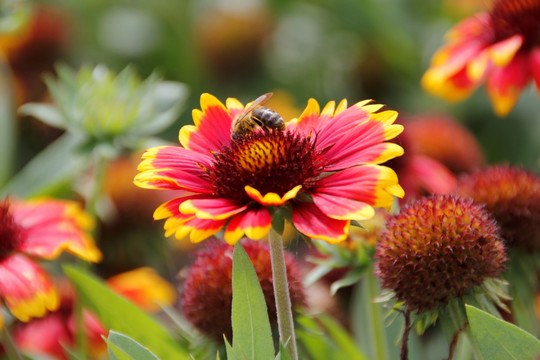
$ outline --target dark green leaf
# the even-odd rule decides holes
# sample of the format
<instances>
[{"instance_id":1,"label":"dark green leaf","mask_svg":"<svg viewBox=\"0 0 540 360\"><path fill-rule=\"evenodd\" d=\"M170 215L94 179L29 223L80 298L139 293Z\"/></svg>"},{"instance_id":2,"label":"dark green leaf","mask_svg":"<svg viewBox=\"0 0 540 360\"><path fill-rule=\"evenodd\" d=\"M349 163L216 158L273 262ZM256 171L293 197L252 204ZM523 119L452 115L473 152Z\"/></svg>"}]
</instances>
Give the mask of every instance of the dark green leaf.
<instances>
[{"instance_id":1,"label":"dark green leaf","mask_svg":"<svg viewBox=\"0 0 540 360\"><path fill-rule=\"evenodd\" d=\"M133 339L123 334L110 330L107 338L103 338L109 347L109 354L120 360L124 359L129 360L158 360L160 359L148 349Z\"/></svg>"},{"instance_id":2,"label":"dark green leaf","mask_svg":"<svg viewBox=\"0 0 540 360\"><path fill-rule=\"evenodd\" d=\"M540 341L530 334L514 325L497 318L481 310L466 304L466 311L472 333L480 351L485 359L494 360L507 360L511 359L518 360L529 360L537 359L540 355Z\"/></svg>"},{"instance_id":3,"label":"dark green leaf","mask_svg":"<svg viewBox=\"0 0 540 360\"><path fill-rule=\"evenodd\" d=\"M188 351L180 346L162 326L132 303L111 291L99 278L84 270L66 265L63 270L74 286L80 299L85 307L93 311L99 318L105 327L125 334L146 346L162 360L171 360L190 359Z\"/></svg>"},{"instance_id":4,"label":"dark green leaf","mask_svg":"<svg viewBox=\"0 0 540 360\"><path fill-rule=\"evenodd\" d=\"M233 257L233 277L232 281L233 293L232 313L233 347L237 354L242 354L249 360L274 359L274 349L267 309L263 293L256 273L249 257L239 242L234 248Z\"/></svg>"}]
</instances>

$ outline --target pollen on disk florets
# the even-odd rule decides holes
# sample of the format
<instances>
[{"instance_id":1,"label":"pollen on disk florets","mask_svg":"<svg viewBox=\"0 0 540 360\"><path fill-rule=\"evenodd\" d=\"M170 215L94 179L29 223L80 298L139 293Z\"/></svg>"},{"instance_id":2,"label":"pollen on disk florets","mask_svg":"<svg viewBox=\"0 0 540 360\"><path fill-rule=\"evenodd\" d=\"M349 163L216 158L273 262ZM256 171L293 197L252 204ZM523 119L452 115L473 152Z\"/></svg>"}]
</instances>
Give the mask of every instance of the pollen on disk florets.
<instances>
[{"instance_id":1,"label":"pollen on disk florets","mask_svg":"<svg viewBox=\"0 0 540 360\"><path fill-rule=\"evenodd\" d=\"M248 185L256 189L263 194L270 192L276 193L281 196L299 184L305 189L311 187L322 170L322 166L319 154L315 150L311 139L300 134L287 131L267 130L265 131L256 131L240 137L215 155L215 160L209 172L210 181L217 194L224 197L242 199L247 198L244 188Z\"/></svg>"},{"instance_id":2,"label":"pollen on disk florets","mask_svg":"<svg viewBox=\"0 0 540 360\"><path fill-rule=\"evenodd\" d=\"M181 301L181 308L187 320L202 332L221 343L224 333L228 340L232 339L231 311L232 307L232 264L233 246L223 242L207 242L207 247L197 252L195 261L188 271L182 288ZM268 309L268 313L272 322L276 323L276 310L273 289L271 262L267 243L260 241L255 241L244 239L241 243L252 262L260 282ZM303 288L300 268L293 255L285 252L285 260L292 306L301 306L306 302Z\"/></svg>"},{"instance_id":3,"label":"pollen on disk florets","mask_svg":"<svg viewBox=\"0 0 540 360\"><path fill-rule=\"evenodd\" d=\"M528 251L540 251L540 177L530 172L520 168L507 165L498 165L477 172L459 179L456 193L460 195L470 197L485 205L486 209L492 213L501 228L501 235L510 248L518 248Z\"/></svg>"},{"instance_id":4,"label":"pollen on disk florets","mask_svg":"<svg viewBox=\"0 0 540 360\"><path fill-rule=\"evenodd\" d=\"M20 243L21 239L21 229L19 225L15 223L15 222L9 208L9 201L7 200L2 201L4 202L0 202L0 261L4 256L8 255L14 251Z\"/></svg>"},{"instance_id":5,"label":"pollen on disk florets","mask_svg":"<svg viewBox=\"0 0 540 360\"><path fill-rule=\"evenodd\" d=\"M381 278L382 286L393 291L398 301L403 301L408 310L422 313L447 305L451 299L465 296L474 288L482 284L486 279L498 277L504 269L506 258L504 245L498 234L497 225L486 210L471 199L448 195L438 195L416 201L404 208L400 214L390 219L377 247L376 257L377 261L376 274Z\"/></svg>"},{"instance_id":6,"label":"pollen on disk florets","mask_svg":"<svg viewBox=\"0 0 540 360\"><path fill-rule=\"evenodd\" d=\"M516 34L522 34L526 44L531 45L540 43L540 20L540 1L536 0L496 0L491 8L490 15L497 40L503 40Z\"/></svg>"}]
</instances>

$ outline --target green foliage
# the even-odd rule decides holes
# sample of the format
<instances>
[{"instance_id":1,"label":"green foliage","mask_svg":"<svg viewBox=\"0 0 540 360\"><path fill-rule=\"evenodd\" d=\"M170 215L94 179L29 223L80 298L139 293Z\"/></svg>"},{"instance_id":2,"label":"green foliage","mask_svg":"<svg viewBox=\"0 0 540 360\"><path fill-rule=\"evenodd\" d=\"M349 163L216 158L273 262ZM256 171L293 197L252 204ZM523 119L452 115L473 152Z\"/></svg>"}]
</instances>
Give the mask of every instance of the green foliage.
<instances>
[{"instance_id":1,"label":"green foliage","mask_svg":"<svg viewBox=\"0 0 540 360\"><path fill-rule=\"evenodd\" d=\"M233 258L233 277L232 282L233 292L232 315L233 343L232 351L243 359L255 360L274 359L274 349L271 330L268 315L267 308L262 290L256 273L249 257L240 243L237 243L234 249Z\"/></svg>"},{"instance_id":2,"label":"green foliage","mask_svg":"<svg viewBox=\"0 0 540 360\"><path fill-rule=\"evenodd\" d=\"M122 333L147 346L151 352L155 353L161 360L178 360L190 358L187 350L181 347L177 341L158 323L132 303L111 291L101 280L87 271L71 266L65 265L64 271L76 290L78 296L83 305L95 313L106 328Z\"/></svg>"},{"instance_id":3,"label":"green foliage","mask_svg":"<svg viewBox=\"0 0 540 360\"><path fill-rule=\"evenodd\" d=\"M311 359L318 360L334 359L335 360L368 360L367 356L362 353L355 344L354 341L346 331L334 320L327 316L321 316L315 319L304 315L297 317L297 322L299 326L296 332L301 346Z\"/></svg>"},{"instance_id":4,"label":"green foliage","mask_svg":"<svg viewBox=\"0 0 540 360\"><path fill-rule=\"evenodd\" d=\"M150 350L131 338L123 334L110 330L107 338L103 337L108 346L109 354L112 360L160 360L157 356L153 354Z\"/></svg>"},{"instance_id":5,"label":"green foliage","mask_svg":"<svg viewBox=\"0 0 540 360\"><path fill-rule=\"evenodd\" d=\"M470 305L466 305L466 309L467 315L473 336L477 344L484 359L495 360L504 360L513 359L518 360L537 359L540 355L540 341L528 333L512 324L506 322Z\"/></svg>"},{"instance_id":6,"label":"green foliage","mask_svg":"<svg viewBox=\"0 0 540 360\"><path fill-rule=\"evenodd\" d=\"M47 195L55 192L73 181L76 177L88 164L88 154L83 153L78 150L82 141L81 137L67 133L63 135L36 156L21 170L12 178L0 192L4 196L7 194L23 197L40 196Z\"/></svg>"},{"instance_id":7,"label":"green foliage","mask_svg":"<svg viewBox=\"0 0 540 360\"><path fill-rule=\"evenodd\" d=\"M57 127L86 138L89 148L95 148L108 153L125 148L140 148L140 141L149 136L160 133L176 120L187 95L186 87L178 82L163 81L154 73L145 80L141 80L130 66L126 68L117 75L102 65L91 68L85 65L77 72L64 65L59 65L57 69L58 79L46 78L47 86L56 104L30 103L23 105L20 109L21 114L34 116L50 126Z\"/></svg>"}]
</instances>

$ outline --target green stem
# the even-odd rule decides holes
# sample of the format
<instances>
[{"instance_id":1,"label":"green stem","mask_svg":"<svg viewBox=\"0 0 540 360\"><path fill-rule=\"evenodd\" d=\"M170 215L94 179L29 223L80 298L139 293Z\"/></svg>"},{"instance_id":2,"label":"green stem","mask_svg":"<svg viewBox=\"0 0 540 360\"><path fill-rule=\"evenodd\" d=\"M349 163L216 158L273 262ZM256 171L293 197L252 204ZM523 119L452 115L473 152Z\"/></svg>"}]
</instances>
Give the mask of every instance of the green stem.
<instances>
[{"instance_id":1,"label":"green stem","mask_svg":"<svg viewBox=\"0 0 540 360\"><path fill-rule=\"evenodd\" d=\"M101 194L107 165L107 159L102 156L98 156L95 164L92 182L90 191L86 199L85 210L97 224L98 220L96 206L99 198ZM87 359L88 347L84 322L83 309L81 302L77 300L75 303L75 310L76 344L77 354L80 359ZM93 230L94 238L97 238L97 228ZM81 261L78 263L82 266L87 266L85 262Z\"/></svg>"},{"instance_id":2,"label":"green stem","mask_svg":"<svg viewBox=\"0 0 540 360\"><path fill-rule=\"evenodd\" d=\"M292 308L289 291L283 245L281 236L272 228L269 233L269 241L275 298L280 339L283 344L287 344L286 349L291 360L298 360L298 355L294 327Z\"/></svg>"},{"instance_id":3,"label":"green stem","mask_svg":"<svg viewBox=\"0 0 540 360\"><path fill-rule=\"evenodd\" d=\"M91 189L86 199L86 204L85 209L92 218L96 220L97 218L97 213L96 206L102 191L103 184L106 171L107 163L107 159L102 156L98 156L95 166L94 171L93 177L91 185Z\"/></svg>"},{"instance_id":4,"label":"green stem","mask_svg":"<svg viewBox=\"0 0 540 360\"><path fill-rule=\"evenodd\" d=\"M12 338L6 325L4 323L4 326L2 330L2 342L5 351L8 356L9 359L16 360L23 360L23 358L18 349Z\"/></svg>"},{"instance_id":5,"label":"green stem","mask_svg":"<svg viewBox=\"0 0 540 360\"><path fill-rule=\"evenodd\" d=\"M379 288L375 277L373 274L373 267L369 267L367 271L364 280L366 283L367 294L366 304L367 310L365 315L369 316L369 323L371 324L371 328L370 328L374 342L373 350L374 350L375 359L383 360L389 358L389 354L387 350L387 343L386 334L384 326L384 317L381 310L381 305L374 302L379 293Z\"/></svg>"}]
</instances>

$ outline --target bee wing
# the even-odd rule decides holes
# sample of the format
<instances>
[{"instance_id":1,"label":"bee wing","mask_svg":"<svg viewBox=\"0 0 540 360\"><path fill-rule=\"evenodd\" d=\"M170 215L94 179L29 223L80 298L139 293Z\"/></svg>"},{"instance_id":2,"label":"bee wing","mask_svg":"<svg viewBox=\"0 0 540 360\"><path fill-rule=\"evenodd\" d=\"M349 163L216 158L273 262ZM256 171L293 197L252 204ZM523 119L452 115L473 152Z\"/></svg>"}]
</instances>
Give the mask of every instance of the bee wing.
<instances>
[{"instance_id":1,"label":"bee wing","mask_svg":"<svg viewBox=\"0 0 540 360\"><path fill-rule=\"evenodd\" d=\"M267 93L260 96L252 102L238 115L237 114L236 120L238 120L242 119L248 114L254 110L255 108L264 104L272 97L273 93Z\"/></svg>"}]
</instances>

